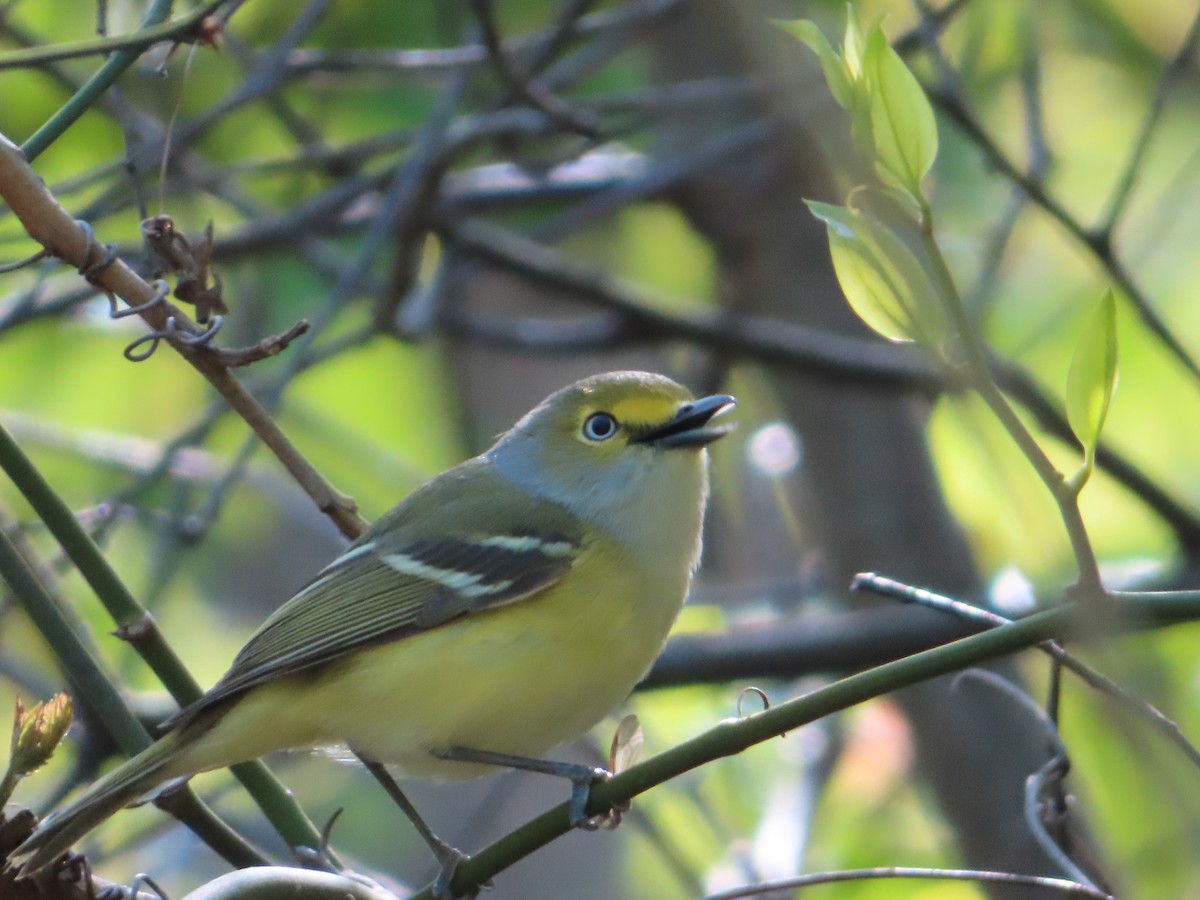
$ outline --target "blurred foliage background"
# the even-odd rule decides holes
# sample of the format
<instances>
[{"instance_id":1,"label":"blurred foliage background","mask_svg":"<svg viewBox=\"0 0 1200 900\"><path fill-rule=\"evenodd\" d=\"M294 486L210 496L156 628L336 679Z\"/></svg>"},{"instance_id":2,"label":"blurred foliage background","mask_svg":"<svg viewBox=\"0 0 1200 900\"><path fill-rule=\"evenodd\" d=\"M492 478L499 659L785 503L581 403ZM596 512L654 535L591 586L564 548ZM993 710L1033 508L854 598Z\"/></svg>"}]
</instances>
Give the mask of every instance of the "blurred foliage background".
<instances>
[{"instance_id":1,"label":"blurred foliage background","mask_svg":"<svg viewBox=\"0 0 1200 900\"><path fill-rule=\"evenodd\" d=\"M735 714L740 690L752 680L776 699L955 632L955 622L847 596L848 575L870 569L1015 613L1060 601L1074 574L1070 549L1050 497L978 402L945 389L918 348L883 346L850 316L833 280L823 233L801 198L841 201L864 176L811 52L771 27L771 18L811 17L836 38L846 15L842 2L499 0L493 12L508 64L488 52L478 4L252 0L220 6L219 51L191 43L153 47L34 161L57 199L149 278L162 268L142 245L141 220L167 212L196 247L209 220L228 313L216 343L240 348L307 318L313 328L282 353L238 372L302 453L371 520L425 478L475 452L553 388L592 371L638 366L739 395L738 434L714 448L714 491L705 564L678 630L687 637L775 633L797 640L790 665L766 669L748 646L728 679L674 646L682 686L642 691L632 701L654 753ZM1103 471L1084 493L1084 512L1110 587L1191 586L1200 544L1196 354L1200 320L1193 294L1200 172L1196 5L1175 0L968 0L937 9L901 0L861 0L852 13L883 28L935 97L942 150L928 182L939 242L981 333L1059 409L1073 346L1105 286L1118 287L1121 383L1104 438L1170 502L1157 502ZM44 262L0 276L0 419L77 513L202 684L215 682L254 626L338 551L337 531L171 347L135 365L120 351L147 330L138 317L110 320L107 301L67 267ZM1004 693L965 681L875 701L679 779L639 800L635 819L615 833L573 834L501 875L490 897L690 897L750 880L853 865L941 865L1055 873L1022 817L1024 781L1047 757L1044 726ZM1200 779L1160 737L1070 680L1063 693L1061 732L1071 752L1072 815L1093 865L1128 897L1199 897ZM98 7L67 0L13 0L0 8L0 134L25 143L102 63L94 56L4 67L7 52L94 38ZM344 805L332 842L355 866L419 885L431 871L422 845L364 773L308 753L271 761L318 824ZM215 877L225 865L171 819L147 808L119 815L80 847L108 879L148 871L175 894ZM469 850L562 799L561 785L515 774L464 786L413 785L416 802L445 837ZM1088 647L1093 662L1199 735L1194 625ZM48 565L118 681L153 719L162 693L10 483L0 479L0 515ZM64 683L51 652L10 597L0 599L0 702L48 696ZM39 812L112 761L113 747L86 711L66 750L14 798ZM195 783L239 828L282 859L287 852L223 772ZM821 897L973 898L981 887L882 881L821 887ZM1033 655L997 669L1044 701L1048 667ZM0 216L0 259L16 260L38 249L11 214ZM134 32L146 3L99 3L108 34ZM1128 301L1141 296L1185 350L1173 355ZM1030 418L1049 453L1069 471L1079 451Z\"/></svg>"}]
</instances>

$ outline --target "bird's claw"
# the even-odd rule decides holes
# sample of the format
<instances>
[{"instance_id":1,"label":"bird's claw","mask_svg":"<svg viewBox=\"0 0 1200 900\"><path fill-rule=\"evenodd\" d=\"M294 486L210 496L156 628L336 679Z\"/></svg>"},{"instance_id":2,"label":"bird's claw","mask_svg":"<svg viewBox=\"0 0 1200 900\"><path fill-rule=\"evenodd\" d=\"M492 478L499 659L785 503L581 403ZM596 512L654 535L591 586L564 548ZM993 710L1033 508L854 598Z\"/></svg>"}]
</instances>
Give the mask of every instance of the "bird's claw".
<instances>
[{"instance_id":1,"label":"bird's claw","mask_svg":"<svg viewBox=\"0 0 1200 900\"><path fill-rule=\"evenodd\" d=\"M433 884L433 896L438 900L458 900L458 898L475 898L483 888L489 890L493 887L493 883L490 879L485 881L480 885L474 886L466 893L457 893L452 890L451 884L460 865L470 859L469 855L460 851L453 847L446 845L435 852L440 867L440 871Z\"/></svg>"},{"instance_id":2,"label":"bird's claw","mask_svg":"<svg viewBox=\"0 0 1200 900\"><path fill-rule=\"evenodd\" d=\"M614 808L597 815L589 816L586 811L590 799L591 789L593 785L611 778L613 774L605 769L597 767L581 767L579 774L571 776L572 790L569 808L569 821L571 827L590 831L605 827L609 819L616 813L619 822L619 813Z\"/></svg>"}]
</instances>

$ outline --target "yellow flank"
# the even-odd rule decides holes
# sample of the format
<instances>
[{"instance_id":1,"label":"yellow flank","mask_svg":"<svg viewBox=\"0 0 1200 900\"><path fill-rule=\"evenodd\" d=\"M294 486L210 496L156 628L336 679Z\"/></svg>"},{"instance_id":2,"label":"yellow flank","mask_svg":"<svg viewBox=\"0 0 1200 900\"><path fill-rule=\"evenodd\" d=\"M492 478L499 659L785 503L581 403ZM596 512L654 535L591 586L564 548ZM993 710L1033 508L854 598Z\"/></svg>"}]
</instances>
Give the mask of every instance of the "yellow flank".
<instances>
[{"instance_id":1,"label":"yellow flank","mask_svg":"<svg viewBox=\"0 0 1200 900\"><path fill-rule=\"evenodd\" d=\"M569 589L556 584L533 598L451 622L443 627L351 655L316 675L293 676L253 689L170 766L180 772L219 767L285 746L346 744L372 758L397 765L404 774L445 779L476 777L492 767L436 759L429 750L453 745L534 757L585 732L625 698L652 663L676 615L689 573L683 569L650 575L617 544L601 538L606 547L594 542L584 550L571 574Z\"/></svg>"}]
</instances>

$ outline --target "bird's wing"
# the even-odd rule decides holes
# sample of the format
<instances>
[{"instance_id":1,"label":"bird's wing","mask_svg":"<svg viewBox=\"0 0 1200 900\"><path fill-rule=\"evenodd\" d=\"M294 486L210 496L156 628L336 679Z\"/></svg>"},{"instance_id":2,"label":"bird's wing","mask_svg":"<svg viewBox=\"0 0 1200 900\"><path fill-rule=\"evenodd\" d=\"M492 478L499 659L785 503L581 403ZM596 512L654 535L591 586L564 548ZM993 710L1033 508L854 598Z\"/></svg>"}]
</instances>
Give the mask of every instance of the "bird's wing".
<instances>
[{"instance_id":1,"label":"bird's wing","mask_svg":"<svg viewBox=\"0 0 1200 900\"><path fill-rule=\"evenodd\" d=\"M437 480L382 519L269 618L239 652L230 669L210 691L165 724L169 727L185 724L201 711L261 683L323 664L364 646L399 640L464 616L529 597L560 580L573 565L584 545L577 523L559 507L489 483L490 502L486 522L463 521L472 505L463 502L473 477L440 500ZM458 520L450 538L437 524L447 517Z\"/></svg>"}]
</instances>

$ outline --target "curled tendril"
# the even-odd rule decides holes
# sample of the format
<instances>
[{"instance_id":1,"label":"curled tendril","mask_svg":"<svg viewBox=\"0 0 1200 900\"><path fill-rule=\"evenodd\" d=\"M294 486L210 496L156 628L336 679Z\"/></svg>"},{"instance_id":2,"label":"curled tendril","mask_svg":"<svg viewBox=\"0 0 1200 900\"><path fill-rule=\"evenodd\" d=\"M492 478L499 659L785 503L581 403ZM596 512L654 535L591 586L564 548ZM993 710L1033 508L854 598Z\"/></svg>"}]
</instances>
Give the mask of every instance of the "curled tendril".
<instances>
[{"instance_id":1,"label":"curled tendril","mask_svg":"<svg viewBox=\"0 0 1200 900\"><path fill-rule=\"evenodd\" d=\"M224 317L217 315L207 329L198 334L178 328L174 315L168 318L164 329L151 332L135 340L125 348L124 355L131 363L144 361L154 354L161 340L167 339L177 341L189 347L196 347L208 345L224 324ZM162 298L157 298L135 309L142 309L156 302L161 302ZM144 351L137 350L144 345L148 345Z\"/></svg>"},{"instance_id":2,"label":"curled tendril","mask_svg":"<svg viewBox=\"0 0 1200 900\"><path fill-rule=\"evenodd\" d=\"M764 690L755 686L749 686L742 689L738 696L736 706L737 716L740 718L744 717L743 708L743 702L748 695L752 695L758 698L762 705L762 711L766 711L770 709L770 702L768 697Z\"/></svg>"}]
</instances>

